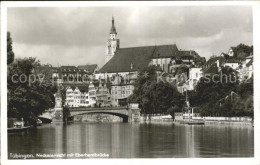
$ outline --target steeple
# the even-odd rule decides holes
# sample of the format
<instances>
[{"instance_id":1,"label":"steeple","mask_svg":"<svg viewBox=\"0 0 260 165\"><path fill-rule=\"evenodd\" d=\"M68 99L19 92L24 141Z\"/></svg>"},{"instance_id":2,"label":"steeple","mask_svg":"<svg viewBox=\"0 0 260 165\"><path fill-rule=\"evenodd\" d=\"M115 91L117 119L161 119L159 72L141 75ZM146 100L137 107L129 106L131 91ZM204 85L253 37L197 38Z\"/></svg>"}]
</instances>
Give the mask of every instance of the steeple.
<instances>
[{"instance_id":1,"label":"steeple","mask_svg":"<svg viewBox=\"0 0 260 165\"><path fill-rule=\"evenodd\" d=\"M105 57L105 62L107 63L114 55L116 51L119 47L120 43L119 39L117 39L117 34L114 22L114 18L112 15L112 25L110 31L109 37L110 35L110 37L107 42L107 49Z\"/></svg>"},{"instance_id":2,"label":"steeple","mask_svg":"<svg viewBox=\"0 0 260 165\"><path fill-rule=\"evenodd\" d=\"M110 30L110 34L117 34L116 29L114 23L114 17L112 15L112 25Z\"/></svg>"}]
</instances>

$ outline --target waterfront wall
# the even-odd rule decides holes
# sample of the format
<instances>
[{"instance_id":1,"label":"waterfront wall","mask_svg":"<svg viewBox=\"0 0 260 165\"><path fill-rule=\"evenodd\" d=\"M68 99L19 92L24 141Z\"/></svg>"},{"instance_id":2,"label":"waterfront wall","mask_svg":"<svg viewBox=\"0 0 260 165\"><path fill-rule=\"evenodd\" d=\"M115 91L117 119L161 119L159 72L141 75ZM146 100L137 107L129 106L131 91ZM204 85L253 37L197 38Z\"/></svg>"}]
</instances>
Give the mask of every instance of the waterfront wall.
<instances>
[{"instance_id":1,"label":"waterfront wall","mask_svg":"<svg viewBox=\"0 0 260 165\"><path fill-rule=\"evenodd\" d=\"M160 122L162 121L165 122L173 122L172 116L170 115L156 115L152 114L154 115L143 115L140 117L141 121L151 121L158 122L156 121Z\"/></svg>"},{"instance_id":2,"label":"waterfront wall","mask_svg":"<svg viewBox=\"0 0 260 165\"><path fill-rule=\"evenodd\" d=\"M235 122L252 122L252 118L250 117L192 117L193 120L198 120L213 121L220 121Z\"/></svg>"},{"instance_id":3,"label":"waterfront wall","mask_svg":"<svg viewBox=\"0 0 260 165\"><path fill-rule=\"evenodd\" d=\"M205 117L201 117L194 115L189 117L191 118L189 119L197 120L201 120L205 121L205 124L220 124L237 125L252 125L253 123L252 118L248 117L209 117L211 116ZM179 117L175 118L175 120L172 119L171 115L161 115L158 114L154 115L141 115L140 120L141 118L141 122L182 122L186 120L189 120L188 117L183 118Z\"/></svg>"}]
</instances>

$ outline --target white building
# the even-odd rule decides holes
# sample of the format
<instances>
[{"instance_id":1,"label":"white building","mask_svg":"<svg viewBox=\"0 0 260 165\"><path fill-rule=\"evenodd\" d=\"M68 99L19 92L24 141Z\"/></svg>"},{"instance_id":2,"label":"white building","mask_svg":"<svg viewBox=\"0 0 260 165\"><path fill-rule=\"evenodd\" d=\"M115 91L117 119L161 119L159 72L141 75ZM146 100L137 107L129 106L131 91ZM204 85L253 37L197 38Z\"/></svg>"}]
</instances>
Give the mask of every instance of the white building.
<instances>
[{"instance_id":1,"label":"white building","mask_svg":"<svg viewBox=\"0 0 260 165\"><path fill-rule=\"evenodd\" d=\"M200 79L203 75L202 70L202 68L190 68L189 71L189 85L188 90L194 90L195 87L198 83Z\"/></svg>"},{"instance_id":2,"label":"white building","mask_svg":"<svg viewBox=\"0 0 260 165\"><path fill-rule=\"evenodd\" d=\"M92 107L93 106L96 104L96 98L97 100L96 94L96 90L94 85L91 81L90 83L89 86L88 90L89 88L88 94L89 92L89 103Z\"/></svg>"},{"instance_id":3,"label":"white building","mask_svg":"<svg viewBox=\"0 0 260 165\"><path fill-rule=\"evenodd\" d=\"M232 60L228 60L224 63L224 67L228 66L229 67L230 67L235 70L238 71L239 70L240 62L238 60L234 60L230 59Z\"/></svg>"},{"instance_id":4,"label":"white building","mask_svg":"<svg viewBox=\"0 0 260 165\"><path fill-rule=\"evenodd\" d=\"M241 66L239 70L239 75L240 81L244 81L243 80L251 78L253 74L253 56L249 56L245 58L242 62Z\"/></svg>"}]
</instances>

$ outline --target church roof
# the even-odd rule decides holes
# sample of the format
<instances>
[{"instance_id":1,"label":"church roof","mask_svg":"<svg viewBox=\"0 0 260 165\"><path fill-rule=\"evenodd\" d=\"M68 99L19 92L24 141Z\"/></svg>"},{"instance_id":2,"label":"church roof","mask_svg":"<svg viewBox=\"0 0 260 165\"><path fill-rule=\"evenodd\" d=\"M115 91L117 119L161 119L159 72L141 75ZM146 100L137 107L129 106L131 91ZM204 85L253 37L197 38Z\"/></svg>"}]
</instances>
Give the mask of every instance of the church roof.
<instances>
[{"instance_id":1,"label":"church roof","mask_svg":"<svg viewBox=\"0 0 260 165\"><path fill-rule=\"evenodd\" d=\"M124 48L120 48L116 51L114 56L99 70L99 72L104 73L113 73L122 72L139 71L148 66L149 63L152 57L156 47L154 46L146 46L144 47L138 47Z\"/></svg>"},{"instance_id":2,"label":"church roof","mask_svg":"<svg viewBox=\"0 0 260 165\"><path fill-rule=\"evenodd\" d=\"M155 51L153 53L153 58L163 58L170 57L174 57L178 51L178 49L176 45L174 44L172 45L165 45L155 46Z\"/></svg>"},{"instance_id":3,"label":"church roof","mask_svg":"<svg viewBox=\"0 0 260 165\"><path fill-rule=\"evenodd\" d=\"M170 58L188 56L196 58L202 58L194 51L179 51L176 45L172 44L173 45L167 45L149 46L137 47L121 48L117 49L114 56L98 71L101 73L113 73L124 72L139 71L147 67L152 59L163 58Z\"/></svg>"}]
</instances>

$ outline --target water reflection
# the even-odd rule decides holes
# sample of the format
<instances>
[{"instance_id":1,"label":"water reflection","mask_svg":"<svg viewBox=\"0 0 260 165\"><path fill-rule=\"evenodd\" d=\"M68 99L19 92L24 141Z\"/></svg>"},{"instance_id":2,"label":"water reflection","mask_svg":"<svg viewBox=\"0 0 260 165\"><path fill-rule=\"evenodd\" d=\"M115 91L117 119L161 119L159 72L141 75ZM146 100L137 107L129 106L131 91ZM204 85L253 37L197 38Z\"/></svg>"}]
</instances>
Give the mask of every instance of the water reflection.
<instances>
[{"instance_id":1,"label":"water reflection","mask_svg":"<svg viewBox=\"0 0 260 165\"><path fill-rule=\"evenodd\" d=\"M8 134L8 149L9 153L29 154L41 153L46 154L50 153L55 154L60 153L64 153L68 154L73 153L106 153L112 158L165 158L188 157L254 157L254 131L252 127L246 126L233 126L215 125L195 126L167 123L159 123L155 124L143 123L98 123L76 122L71 124L54 123L41 126L36 132L30 132L22 134Z\"/></svg>"}]
</instances>

